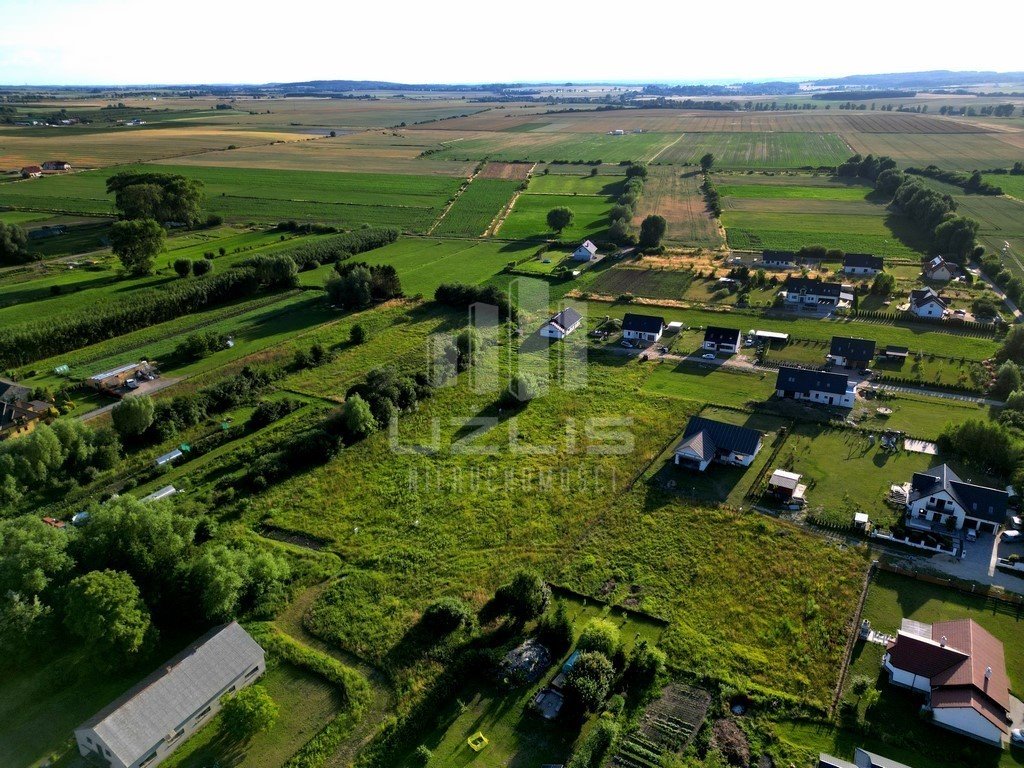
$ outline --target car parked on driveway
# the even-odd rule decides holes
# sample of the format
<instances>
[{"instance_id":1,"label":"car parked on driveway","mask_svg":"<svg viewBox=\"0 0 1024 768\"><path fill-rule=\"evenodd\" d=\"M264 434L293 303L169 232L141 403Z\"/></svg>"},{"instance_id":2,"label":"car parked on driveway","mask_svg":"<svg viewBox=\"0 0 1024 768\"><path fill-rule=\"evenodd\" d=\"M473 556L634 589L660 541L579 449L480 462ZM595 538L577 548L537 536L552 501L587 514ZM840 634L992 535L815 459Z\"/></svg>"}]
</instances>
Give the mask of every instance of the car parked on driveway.
<instances>
[{"instance_id":1,"label":"car parked on driveway","mask_svg":"<svg viewBox=\"0 0 1024 768\"><path fill-rule=\"evenodd\" d=\"M1002 537L1002 542L1005 544L1018 544L1024 541L1024 533L1016 530L1008 530L1003 532Z\"/></svg>"},{"instance_id":2,"label":"car parked on driveway","mask_svg":"<svg viewBox=\"0 0 1024 768\"><path fill-rule=\"evenodd\" d=\"M716 355L712 353L706 353L702 355L702 359L709 360L714 360L716 359Z\"/></svg>"}]
</instances>

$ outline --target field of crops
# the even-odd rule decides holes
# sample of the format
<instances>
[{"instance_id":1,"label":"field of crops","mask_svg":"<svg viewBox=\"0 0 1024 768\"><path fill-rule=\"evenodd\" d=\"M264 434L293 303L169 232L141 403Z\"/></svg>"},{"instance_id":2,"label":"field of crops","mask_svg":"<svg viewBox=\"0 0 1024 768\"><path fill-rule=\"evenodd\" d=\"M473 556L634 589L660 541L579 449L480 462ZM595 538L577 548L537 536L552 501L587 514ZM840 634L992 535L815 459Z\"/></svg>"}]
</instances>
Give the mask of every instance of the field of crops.
<instances>
[{"instance_id":1,"label":"field of crops","mask_svg":"<svg viewBox=\"0 0 1024 768\"><path fill-rule=\"evenodd\" d=\"M476 178L459 197L431 234L476 237L483 235L492 221L507 204L516 190L523 182L502 179Z\"/></svg>"},{"instance_id":2,"label":"field of crops","mask_svg":"<svg viewBox=\"0 0 1024 768\"><path fill-rule=\"evenodd\" d=\"M538 194L521 194L517 200L510 214L495 235L505 239L542 238L554 237L555 233L551 231L546 222L547 213L553 208L565 206L574 212L574 222L560 234L562 240L581 240L585 238L599 238L604 236L610 223L608 217L615 199L597 196Z\"/></svg>"},{"instance_id":3,"label":"field of crops","mask_svg":"<svg viewBox=\"0 0 1024 768\"><path fill-rule=\"evenodd\" d=\"M203 181L207 202L206 209L233 221L275 222L291 218L350 226L363 224L390 224L414 230L423 230L434 220L460 183L458 179L440 176L386 175L208 167L163 166L159 169ZM11 184L0 188L0 204L33 209L67 211L79 213L112 213L114 201L106 195L105 184L109 171L92 171ZM154 169L146 166L130 166L124 170Z\"/></svg>"},{"instance_id":4,"label":"field of crops","mask_svg":"<svg viewBox=\"0 0 1024 768\"><path fill-rule=\"evenodd\" d=\"M834 166L846 159L851 154L845 142L835 133L755 133L739 132L699 133L687 132L680 140L667 147L657 158L661 163L696 164L703 155L710 152L714 154L716 166L726 168L785 168Z\"/></svg>"},{"instance_id":5,"label":"field of crops","mask_svg":"<svg viewBox=\"0 0 1024 768\"><path fill-rule=\"evenodd\" d=\"M921 167L933 164L945 169L968 171L987 168L1010 167L1012 163L1021 159L1023 149L1010 143L1014 134L938 134L864 133L852 132L843 134L847 141L861 154L890 155L902 166L911 165Z\"/></svg>"},{"instance_id":6,"label":"field of crops","mask_svg":"<svg viewBox=\"0 0 1024 768\"><path fill-rule=\"evenodd\" d=\"M637 269L617 266L601 271L594 281L587 285L587 290L594 293L616 297L627 293L636 296L660 299L681 300L693 281L694 273L690 271L682 271L647 269Z\"/></svg>"},{"instance_id":7,"label":"field of crops","mask_svg":"<svg viewBox=\"0 0 1024 768\"><path fill-rule=\"evenodd\" d=\"M723 238L717 222L707 209L706 202L701 191L702 177L698 173L684 172L677 168L655 166L651 169L638 205L634 223L638 225L644 217L653 214L664 216L667 224L666 240L672 243L713 248L723 245Z\"/></svg>"},{"instance_id":8,"label":"field of crops","mask_svg":"<svg viewBox=\"0 0 1024 768\"><path fill-rule=\"evenodd\" d=\"M528 132L524 133L497 133L475 134L466 138L451 137L433 157L461 160L478 160L485 157L501 161L600 161L616 163L623 161L649 161L663 148L677 139L677 135L661 133L630 134L615 136L599 133L581 133L577 134Z\"/></svg>"}]
</instances>

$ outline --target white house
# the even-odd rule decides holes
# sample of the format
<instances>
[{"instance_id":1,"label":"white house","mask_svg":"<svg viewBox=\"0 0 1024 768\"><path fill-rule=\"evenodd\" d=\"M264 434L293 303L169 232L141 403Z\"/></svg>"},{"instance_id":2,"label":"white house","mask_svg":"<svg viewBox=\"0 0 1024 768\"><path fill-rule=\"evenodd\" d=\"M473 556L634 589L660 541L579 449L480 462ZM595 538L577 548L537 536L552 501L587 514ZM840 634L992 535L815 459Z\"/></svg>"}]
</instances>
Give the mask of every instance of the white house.
<instances>
[{"instance_id":1,"label":"white house","mask_svg":"<svg viewBox=\"0 0 1024 768\"><path fill-rule=\"evenodd\" d=\"M848 275L867 276L873 276L884 270L884 263L882 257L867 254L851 253L844 256L843 272Z\"/></svg>"},{"instance_id":2,"label":"white house","mask_svg":"<svg viewBox=\"0 0 1024 768\"><path fill-rule=\"evenodd\" d=\"M820 404L852 408L855 403L855 392L846 375L842 374L787 367L781 367L778 372L776 384L776 393L778 397L800 400L806 400Z\"/></svg>"},{"instance_id":3,"label":"white house","mask_svg":"<svg viewBox=\"0 0 1024 768\"><path fill-rule=\"evenodd\" d=\"M845 308L850 306L853 298L853 294L845 290L841 284L800 277L788 277L784 284L782 295L787 306L820 309Z\"/></svg>"},{"instance_id":4,"label":"white house","mask_svg":"<svg viewBox=\"0 0 1024 768\"><path fill-rule=\"evenodd\" d=\"M949 304L931 288L922 289L914 289L910 292L909 311L917 317L934 318L942 318Z\"/></svg>"},{"instance_id":5,"label":"white house","mask_svg":"<svg viewBox=\"0 0 1024 768\"><path fill-rule=\"evenodd\" d=\"M947 261L941 256L937 256L925 263L923 270L924 278L928 280L942 282L948 282L955 276L957 269L953 264Z\"/></svg>"},{"instance_id":6,"label":"white house","mask_svg":"<svg viewBox=\"0 0 1024 768\"><path fill-rule=\"evenodd\" d=\"M623 318L622 329L624 339L635 340L646 342L656 342L660 340L666 327L664 319L660 317L631 313L626 313Z\"/></svg>"},{"instance_id":7,"label":"white house","mask_svg":"<svg viewBox=\"0 0 1024 768\"><path fill-rule=\"evenodd\" d=\"M221 698L254 683L265 671L264 651L236 621L212 630L75 729L74 735L81 755L113 768L154 768L212 718L221 707Z\"/></svg>"},{"instance_id":8,"label":"white house","mask_svg":"<svg viewBox=\"0 0 1024 768\"><path fill-rule=\"evenodd\" d=\"M740 348L740 339L741 333L739 329L726 328L713 326L708 326L705 332L702 348L708 351L716 353L720 352L730 354L737 352Z\"/></svg>"},{"instance_id":9,"label":"white house","mask_svg":"<svg viewBox=\"0 0 1024 768\"><path fill-rule=\"evenodd\" d=\"M984 533L995 533L1006 520L1009 496L1005 490L978 485L962 481L948 465L943 464L922 472L913 473L907 501L908 520L947 525L951 518L957 531L966 527Z\"/></svg>"},{"instance_id":10,"label":"white house","mask_svg":"<svg viewBox=\"0 0 1024 768\"><path fill-rule=\"evenodd\" d=\"M824 753L819 754L818 768L909 768L911 767L891 759L857 748L854 754L853 763Z\"/></svg>"},{"instance_id":11,"label":"white house","mask_svg":"<svg viewBox=\"0 0 1024 768\"><path fill-rule=\"evenodd\" d=\"M875 355L875 341L857 338L833 336L831 342L828 358L837 366L852 368L865 368L869 366Z\"/></svg>"},{"instance_id":12,"label":"white house","mask_svg":"<svg viewBox=\"0 0 1024 768\"><path fill-rule=\"evenodd\" d=\"M578 311L571 307L567 307L555 315L546 323L541 328L539 332L541 336L549 338L559 339L563 339L579 327L582 322L582 317Z\"/></svg>"},{"instance_id":13,"label":"white house","mask_svg":"<svg viewBox=\"0 0 1024 768\"><path fill-rule=\"evenodd\" d=\"M586 240L573 252L572 257L574 260L581 261L592 261L597 255L597 247L590 240Z\"/></svg>"},{"instance_id":14,"label":"white house","mask_svg":"<svg viewBox=\"0 0 1024 768\"><path fill-rule=\"evenodd\" d=\"M995 745L1001 745L1009 736L1009 680L1006 672L1003 644L970 618L940 622L930 625L904 619L895 641L890 643L882 660L891 684L926 694L924 708L929 710L934 724Z\"/></svg>"},{"instance_id":15,"label":"white house","mask_svg":"<svg viewBox=\"0 0 1024 768\"><path fill-rule=\"evenodd\" d=\"M703 472L712 461L736 466L749 467L762 446L762 433L752 429L695 416L690 419L680 442L676 447L674 453L674 464Z\"/></svg>"}]
</instances>

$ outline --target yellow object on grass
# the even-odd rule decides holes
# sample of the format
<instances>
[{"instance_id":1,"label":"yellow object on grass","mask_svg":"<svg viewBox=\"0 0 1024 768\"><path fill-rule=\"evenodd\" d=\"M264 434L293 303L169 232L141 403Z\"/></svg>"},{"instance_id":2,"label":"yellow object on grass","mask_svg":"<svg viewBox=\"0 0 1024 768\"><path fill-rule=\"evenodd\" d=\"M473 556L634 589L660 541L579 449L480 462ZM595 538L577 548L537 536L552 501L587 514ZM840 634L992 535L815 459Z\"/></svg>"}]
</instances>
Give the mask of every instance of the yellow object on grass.
<instances>
[{"instance_id":1,"label":"yellow object on grass","mask_svg":"<svg viewBox=\"0 0 1024 768\"><path fill-rule=\"evenodd\" d=\"M476 752L480 752L483 748L487 746L489 742L482 732L478 731L467 739L467 744Z\"/></svg>"}]
</instances>

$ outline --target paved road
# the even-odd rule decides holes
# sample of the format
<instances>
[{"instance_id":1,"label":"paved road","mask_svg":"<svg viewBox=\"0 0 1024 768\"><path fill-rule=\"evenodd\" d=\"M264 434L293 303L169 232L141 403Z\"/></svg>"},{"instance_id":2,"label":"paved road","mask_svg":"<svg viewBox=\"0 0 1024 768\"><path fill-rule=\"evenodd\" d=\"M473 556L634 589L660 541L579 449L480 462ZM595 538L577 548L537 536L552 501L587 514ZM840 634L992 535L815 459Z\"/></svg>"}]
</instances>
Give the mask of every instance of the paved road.
<instances>
[{"instance_id":1,"label":"paved road","mask_svg":"<svg viewBox=\"0 0 1024 768\"><path fill-rule=\"evenodd\" d=\"M1016 321L1020 321L1022 317L1022 312L1008 297L1004 291L987 277L980 269L971 269L970 272L977 278L982 280L988 287L1007 307L1012 313Z\"/></svg>"}]
</instances>

